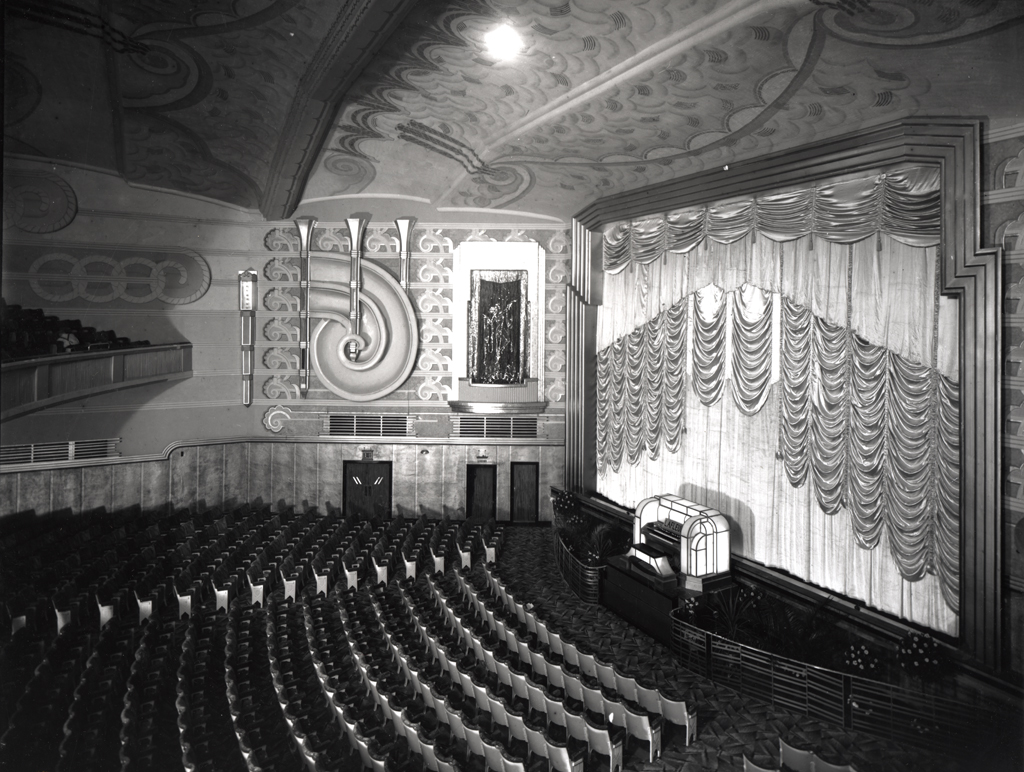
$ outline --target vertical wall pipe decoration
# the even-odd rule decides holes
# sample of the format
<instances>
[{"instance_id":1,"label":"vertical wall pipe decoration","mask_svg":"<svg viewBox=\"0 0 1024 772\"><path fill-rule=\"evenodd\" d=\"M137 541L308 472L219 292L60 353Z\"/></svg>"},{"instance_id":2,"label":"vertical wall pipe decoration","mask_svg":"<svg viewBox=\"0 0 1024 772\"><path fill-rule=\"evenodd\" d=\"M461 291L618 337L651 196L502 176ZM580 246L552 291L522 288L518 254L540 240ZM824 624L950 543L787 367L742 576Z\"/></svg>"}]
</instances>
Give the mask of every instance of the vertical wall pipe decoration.
<instances>
[{"instance_id":1,"label":"vertical wall pipe decoration","mask_svg":"<svg viewBox=\"0 0 1024 772\"><path fill-rule=\"evenodd\" d=\"M258 273L252 269L238 271L239 287L239 307L241 318L241 328L240 332L241 352L242 402L247 407L252 404L253 362L255 331L255 315Z\"/></svg>"},{"instance_id":2,"label":"vertical wall pipe decoration","mask_svg":"<svg viewBox=\"0 0 1024 772\"><path fill-rule=\"evenodd\" d=\"M294 220L300 239L300 292L301 298L300 321L300 393L304 398L308 392L310 379L310 359L309 352L310 330L310 296L311 274L310 247L311 235L317 221L313 216Z\"/></svg>"},{"instance_id":3,"label":"vertical wall pipe decoration","mask_svg":"<svg viewBox=\"0 0 1024 772\"><path fill-rule=\"evenodd\" d=\"M361 244L366 222L358 217L347 218L351 241L350 294L350 307L349 312L351 340L347 343L345 352L349 361L355 362L362 347L358 341L360 334L360 284L362 251Z\"/></svg>"},{"instance_id":4,"label":"vertical wall pipe decoration","mask_svg":"<svg viewBox=\"0 0 1024 772\"><path fill-rule=\"evenodd\" d=\"M400 243L400 285L403 290L408 290L409 280L409 263L411 256L411 246L410 242L411 228L413 222L413 218L399 218L394 221L398 230Z\"/></svg>"}]
</instances>

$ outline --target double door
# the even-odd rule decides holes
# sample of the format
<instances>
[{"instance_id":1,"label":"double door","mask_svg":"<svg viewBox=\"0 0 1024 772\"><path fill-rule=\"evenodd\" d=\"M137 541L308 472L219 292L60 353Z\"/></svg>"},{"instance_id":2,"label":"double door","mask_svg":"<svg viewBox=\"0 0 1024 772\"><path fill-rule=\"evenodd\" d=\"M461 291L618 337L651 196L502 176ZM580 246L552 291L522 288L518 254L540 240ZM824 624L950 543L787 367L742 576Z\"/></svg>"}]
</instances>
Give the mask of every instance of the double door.
<instances>
[{"instance_id":1,"label":"double door","mask_svg":"<svg viewBox=\"0 0 1024 772\"><path fill-rule=\"evenodd\" d=\"M391 514L392 463L388 461L374 462L344 461L344 487L343 494L345 515L352 514L361 519L369 519L375 517L388 518Z\"/></svg>"},{"instance_id":2,"label":"double door","mask_svg":"<svg viewBox=\"0 0 1024 772\"><path fill-rule=\"evenodd\" d=\"M534 462L512 462L510 470L510 490L509 507L511 522L536 522L538 517L538 464ZM467 465L466 514L467 519L482 520L496 516L497 492L497 469L496 465L476 464Z\"/></svg>"}]
</instances>

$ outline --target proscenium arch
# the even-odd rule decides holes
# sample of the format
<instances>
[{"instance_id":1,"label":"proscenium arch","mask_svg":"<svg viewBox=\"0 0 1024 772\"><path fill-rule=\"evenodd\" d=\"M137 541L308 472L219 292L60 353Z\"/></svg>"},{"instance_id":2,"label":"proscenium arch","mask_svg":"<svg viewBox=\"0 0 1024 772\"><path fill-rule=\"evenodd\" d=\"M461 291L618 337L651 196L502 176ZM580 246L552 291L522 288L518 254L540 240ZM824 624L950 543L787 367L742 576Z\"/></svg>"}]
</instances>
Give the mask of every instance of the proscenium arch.
<instances>
[{"instance_id":1,"label":"proscenium arch","mask_svg":"<svg viewBox=\"0 0 1024 772\"><path fill-rule=\"evenodd\" d=\"M572 269L567 296L567 341L566 488L585 495L596 491L595 427L589 417L596 413L596 316L602 293L601 228L610 223L905 163L937 166L941 171L942 220L940 245L942 293L959 299L960 433L960 645L984 665L999 670L1003 662L1001 508L1000 474L1001 466L1001 249L980 247L980 121L955 118L915 119L867 129L816 143L598 199L573 218Z\"/></svg>"}]
</instances>

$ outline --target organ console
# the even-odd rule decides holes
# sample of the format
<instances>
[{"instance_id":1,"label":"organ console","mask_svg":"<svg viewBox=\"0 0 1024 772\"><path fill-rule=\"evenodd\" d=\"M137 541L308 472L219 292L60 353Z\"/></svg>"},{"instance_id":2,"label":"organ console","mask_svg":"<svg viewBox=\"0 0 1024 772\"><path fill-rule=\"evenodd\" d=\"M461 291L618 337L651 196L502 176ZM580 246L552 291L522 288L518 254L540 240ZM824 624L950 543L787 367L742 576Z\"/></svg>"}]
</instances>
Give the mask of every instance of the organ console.
<instances>
[{"instance_id":1,"label":"organ console","mask_svg":"<svg viewBox=\"0 0 1024 772\"><path fill-rule=\"evenodd\" d=\"M702 578L728 573L730 549L728 520L720 511L670 494L645 499L637 507L634 519L633 546L628 554L632 561L648 571L665 577L675 572L685 576L687 588L700 589L703 583Z\"/></svg>"}]
</instances>

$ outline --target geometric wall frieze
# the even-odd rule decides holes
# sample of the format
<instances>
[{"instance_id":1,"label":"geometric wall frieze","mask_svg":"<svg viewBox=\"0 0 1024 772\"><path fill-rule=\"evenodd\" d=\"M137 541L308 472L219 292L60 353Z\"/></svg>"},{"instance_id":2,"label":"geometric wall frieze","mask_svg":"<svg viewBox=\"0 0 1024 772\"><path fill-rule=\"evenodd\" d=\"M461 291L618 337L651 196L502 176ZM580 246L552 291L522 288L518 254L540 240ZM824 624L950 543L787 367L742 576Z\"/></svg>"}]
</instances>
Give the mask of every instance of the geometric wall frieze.
<instances>
[{"instance_id":1,"label":"geometric wall frieze","mask_svg":"<svg viewBox=\"0 0 1024 772\"><path fill-rule=\"evenodd\" d=\"M430 319L421 319L420 339L423 344L435 342L443 344L450 342L452 333L450 326L445 326L444 320L437 318Z\"/></svg>"},{"instance_id":2,"label":"geometric wall frieze","mask_svg":"<svg viewBox=\"0 0 1024 772\"><path fill-rule=\"evenodd\" d=\"M292 382L289 377L283 377L279 375L274 375L263 384L263 395L269 399L278 400L296 400L300 399L300 393L298 384Z\"/></svg>"},{"instance_id":3,"label":"geometric wall frieze","mask_svg":"<svg viewBox=\"0 0 1024 772\"><path fill-rule=\"evenodd\" d=\"M441 353L441 349L434 348L425 350L421 353L417 363L418 370L425 371L437 370L444 371L450 371L452 362L451 357Z\"/></svg>"},{"instance_id":4,"label":"geometric wall frieze","mask_svg":"<svg viewBox=\"0 0 1024 772\"><path fill-rule=\"evenodd\" d=\"M429 260L420 265L417 273L420 282L427 283L437 283L450 284L453 279L453 273L452 268L445 264L449 261L433 260Z\"/></svg>"},{"instance_id":5,"label":"geometric wall frieze","mask_svg":"<svg viewBox=\"0 0 1024 772\"><path fill-rule=\"evenodd\" d=\"M414 297L418 310L423 313L444 314L450 313L451 305L451 299L442 294L439 290L429 290L417 292Z\"/></svg>"},{"instance_id":6,"label":"geometric wall frieze","mask_svg":"<svg viewBox=\"0 0 1024 772\"><path fill-rule=\"evenodd\" d=\"M274 347L265 351L263 358L263 362L265 367L272 370L280 369L289 370L298 370L300 367L300 356L298 351L280 347Z\"/></svg>"},{"instance_id":7,"label":"geometric wall frieze","mask_svg":"<svg viewBox=\"0 0 1024 772\"><path fill-rule=\"evenodd\" d=\"M290 292L280 288L275 287L265 294L264 301L264 305L268 310L276 312L294 313L298 313L300 309L300 298Z\"/></svg>"},{"instance_id":8,"label":"geometric wall frieze","mask_svg":"<svg viewBox=\"0 0 1024 772\"><path fill-rule=\"evenodd\" d=\"M299 264L287 258L275 257L266 263L264 270L264 274L269 280L277 282L299 282L301 274Z\"/></svg>"},{"instance_id":9,"label":"geometric wall frieze","mask_svg":"<svg viewBox=\"0 0 1024 772\"><path fill-rule=\"evenodd\" d=\"M286 323L287 319L273 318L264 327L264 334L267 339L271 341L285 341L298 343L300 336L300 331L298 326Z\"/></svg>"},{"instance_id":10,"label":"geometric wall frieze","mask_svg":"<svg viewBox=\"0 0 1024 772\"><path fill-rule=\"evenodd\" d=\"M211 272L207 261L196 252L184 249L149 249L142 247L128 250L117 246L100 246L84 247L65 245L7 245L5 249L4 266L8 272L25 274L34 293L48 303L65 303L80 299L97 304L126 303L136 307L151 303L164 303L177 306L190 304L203 297L211 285Z\"/></svg>"},{"instance_id":11,"label":"geometric wall frieze","mask_svg":"<svg viewBox=\"0 0 1024 772\"><path fill-rule=\"evenodd\" d=\"M567 283L569 276L569 264L568 260L562 259L553 261L549 260L548 281L558 284Z\"/></svg>"},{"instance_id":12,"label":"geometric wall frieze","mask_svg":"<svg viewBox=\"0 0 1024 772\"><path fill-rule=\"evenodd\" d=\"M559 378L550 379L546 389L545 393L549 401L554 402L563 402L566 392L566 385L565 378Z\"/></svg>"},{"instance_id":13,"label":"geometric wall frieze","mask_svg":"<svg viewBox=\"0 0 1024 772\"><path fill-rule=\"evenodd\" d=\"M442 401L447 401L452 392L452 387L442 381L440 377L436 376L428 376L418 388L417 393L420 399L427 401L436 398Z\"/></svg>"}]
</instances>

